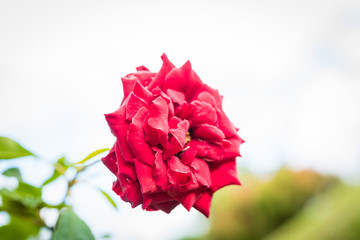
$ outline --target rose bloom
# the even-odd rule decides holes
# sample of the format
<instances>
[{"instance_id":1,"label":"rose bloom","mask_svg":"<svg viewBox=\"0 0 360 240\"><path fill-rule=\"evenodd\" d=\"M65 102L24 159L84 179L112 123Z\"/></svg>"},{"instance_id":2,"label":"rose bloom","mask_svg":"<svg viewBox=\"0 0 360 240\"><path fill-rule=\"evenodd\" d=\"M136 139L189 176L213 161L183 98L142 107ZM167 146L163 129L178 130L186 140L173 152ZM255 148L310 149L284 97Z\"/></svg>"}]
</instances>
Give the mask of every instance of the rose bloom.
<instances>
[{"instance_id":1,"label":"rose bloom","mask_svg":"<svg viewBox=\"0 0 360 240\"><path fill-rule=\"evenodd\" d=\"M122 79L124 95L123 100L118 110L105 116L111 131L117 139L109 154L101 160L117 178L113 185L113 190L125 201L131 203L132 208L142 204L142 208L149 211L160 210L169 213L179 204L183 205L188 211L193 207L208 217L213 194L219 189L230 184L240 185L237 175L236 164L236 157L240 156L239 147L244 141L237 135L237 130L222 110L222 96L215 90L203 83L193 70L189 61L179 68L175 67L165 55L162 55L163 65L158 73L150 72L145 66L137 67L137 72L129 74Z\"/></svg>"}]
</instances>

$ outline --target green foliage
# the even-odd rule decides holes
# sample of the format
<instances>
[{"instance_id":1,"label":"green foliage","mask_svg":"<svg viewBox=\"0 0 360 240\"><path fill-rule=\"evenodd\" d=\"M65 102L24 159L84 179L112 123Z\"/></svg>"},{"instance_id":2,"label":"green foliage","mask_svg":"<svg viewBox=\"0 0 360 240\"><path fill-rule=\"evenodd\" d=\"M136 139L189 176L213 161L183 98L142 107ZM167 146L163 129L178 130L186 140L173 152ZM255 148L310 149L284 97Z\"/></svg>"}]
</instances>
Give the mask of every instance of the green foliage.
<instances>
[{"instance_id":1,"label":"green foliage","mask_svg":"<svg viewBox=\"0 0 360 240\"><path fill-rule=\"evenodd\" d=\"M305 239L334 240L342 239L351 240L356 240L360 239L360 186L347 186L343 184L340 184L329 191L319 195L298 214L281 227L271 234L266 240L288 240L286 239L299 240Z\"/></svg>"},{"instance_id":2,"label":"green foliage","mask_svg":"<svg viewBox=\"0 0 360 240\"><path fill-rule=\"evenodd\" d=\"M53 231L52 239L69 239L73 240L90 239L95 239L89 228L71 209L67 203L72 187L78 182L77 177L96 162L86 165L84 165L88 160L109 149L100 149L90 154L76 165L72 164L64 157L60 158L56 162L52 164L53 172L51 176L39 187L34 186L24 181L21 175L19 168L13 167L5 170L2 175L6 177L17 178L17 186L13 188L4 187L0 189L0 212L5 212L9 214L10 219L8 223L0 227L0 240L23 240L36 238L43 227ZM68 189L66 195L61 203L57 205L53 205L46 203L42 200L42 188L61 177L66 180ZM12 140L4 137L0 137L0 159L7 159L20 157L34 155L19 144ZM44 208L50 208L57 209L60 213L56 226L47 226L40 215L40 211ZM98 189L115 208L116 204L107 193L100 189ZM69 179L66 174L69 169L75 170L75 175Z\"/></svg>"},{"instance_id":3,"label":"green foliage","mask_svg":"<svg viewBox=\"0 0 360 240\"><path fill-rule=\"evenodd\" d=\"M0 227L0 233L1 239L26 239L30 236L36 236L39 232L44 223L40 216L40 210L44 204L41 198L41 189L33 186L29 184L23 182L19 179L18 187L12 190L5 188L0 189L0 195L2 199L2 204L0 208L0 211L6 211L10 216L10 222L6 225ZM10 169L4 172L10 173L11 172L16 173L16 171L8 171L14 169Z\"/></svg>"},{"instance_id":4,"label":"green foliage","mask_svg":"<svg viewBox=\"0 0 360 240\"><path fill-rule=\"evenodd\" d=\"M35 155L21 146L21 145L14 141L8 138L4 137L0 137L0 159L10 159L22 157L27 156L35 156Z\"/></svg>"},{"instance_id":5,"label":"green foliage","mask_svg":"<svg viewBox=\"0 0 360 240\"><path fill-rule=\"evenodd\" d=\"M19 168L15 168L17 167L13 168L10 168L6 170L2 173L2 175L10 177L14 177L20 181L22 181L21 173L20 172Z\"/></svg>"},{"instance_id":6,"label":"green foliage","mask_svg":"<svg viewBox=\"0 0 360 240\"><path fill-rule=\"evenodd\" d=\"M71 165L66 159L67 158L63 157L59 159L53 164L54 168L53 173L50 178L47 179L42 185L44 186L54 181L60 177L60 176L64 175L67 170Z\"/></svg>"},{"instance_id":7,"label":"green foliage","mask_svg":"<svg viewBox=\"0 0 360 240\"><path fill-rule=\"evenodd\" d=\"M23 217L23 216L20 217L16 215L12 215L11 218L10 223L4 226L0 226L0 236L2 240L24 240L30 237L34 237L39 233L41 226L41 225L35 223L32 218Z\"/></svg>"},{"instance_id":8,"label":"green foliage","mask_svg":"<svg viewBox=\"0 0 360 240\"><path fill-rule=\"evenodd\" d=\"M244 177L242 188L235 186L228 187L219 191L214 197L210 218L210 232L205 236L196 239L227 240L237 239L246 240L252 240L263 239L272 232L281 226L298 213L308 202L312 198L335 184L338 180L332 177L325 177L313 171L308 171L294 172L287 169L281 169L274 177L268 180L263 180L255 178L249 175Z\"/></svg>"},{"instance_id":9,"label":"green foliage","mask_svg":"<svg viewBox=\"0 0 360 240\"><path fill-rule=\"evenodd\" d=\"M83 164L94 157L102 153L111 150L108 148L102 148L104 149L100 149L93 152L88 155L87 157L80 161L75 164Z\"/></svg>"},{"instance_id":10,"label":"green foliage","mask_svg":"<svg viewBox=\"0 0 360 240\"><path fill-rule=\"evenodd\" d=\"M88 226L73 212L71 208L66 208L62 210L60 215L56 224L55 230L53 235L52 240L62 240L66 239L77 240L90 240L95 239Z\"/></svg>"},{"instance_id":11,"label":"green foliage","mask_svg":"<svg viewBox=\"0 0 360 240\"><path fill-rule=\"evenodd\" d=\"M112 198L105 192L104 191L99 189L99 190L106 198L112 206L116 209L117 208L116 204Z\"/></svg>"}]
</instances>

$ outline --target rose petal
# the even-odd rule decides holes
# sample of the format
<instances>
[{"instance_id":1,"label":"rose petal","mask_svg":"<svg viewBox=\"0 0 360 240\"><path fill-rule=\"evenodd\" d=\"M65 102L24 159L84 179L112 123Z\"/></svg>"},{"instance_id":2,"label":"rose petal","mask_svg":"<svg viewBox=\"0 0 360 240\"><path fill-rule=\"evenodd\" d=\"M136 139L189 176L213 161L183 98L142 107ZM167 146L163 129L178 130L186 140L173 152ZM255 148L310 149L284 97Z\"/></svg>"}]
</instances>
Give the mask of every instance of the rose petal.
<instances>
[{"instance_id":1,"label":"rose petal","mask_svg":"<svg viewBox=\"0 0 360 240\"><path fill-rule=\"evenodd\" d=\"M153 100L153 94L142 85L138 82L136 82L134 86L134 88L133 93L148 104Z\"/></svg>"},{"instance_id":2,"label":"rose petal","mask_svg":"<svg viewBox=\"0 0 360 240\"><path fill-rule=\"evenodd\" d=\"M170 62L165 54L164 53L161 57L162 61L163 59L163 64L160 70L155 76L153 80L154 81L151 81L148 87L148 88L150 91L156 87L158 87L162 88L165 80L166 75L172 70L175 66Z\"/></svg>"},{"instance_id":3,"label":"rose petal","mask_svg":"<svg viewBox=\"0 0 360 240\"><path fill-rule=\"evenodd\" d=\"M168 167L168 173L169 183L171 184L168 188L169 192L176 192L180 191L181 192L193 190L199 187L199 185L195 177L190 168L182 163L177 157L173 156L167 161ZM172 197L174 196L169 193Z\"/></svg>"},{"instance_id":4,"label":"rose petal","mask_svg":"<svg viewBox=\"0 0 360 240\"><path fill-rule=\"evenodd\" d=\"M204 186L209 187L211 186L211 176L209 167L207 163L203 160L196 158L190 163L190 167L192 168L196 178L197 178L198 182Z\"/></svg>"},{"instance_id":5,"label":"rose petal","mask_svg":"<svg viewBox=\"0 0 360 240\"><path fill-rule=\"evenodd\" d=\"M124 159L122 155L120 150L119 141L116 141L115 146L114 144L118 170L118 175L117 173L118 177L120 174L125 176L129 178L133 181L137 181L137 176L135 172L135 169L133 164L126 161Z\"/></svg>"},{"instance_id":6,"label":"rose petal","mask_svg":"<svg viewBox=\"0 0 360 240\"><path fill-rule=\"evenodd\" d=\"M175 113L175 115L179 116L180 118L189 120L191 123L192 127L200 125L204 123L213 124L217 123L217 114L215 110L210 104L196 100L194 101L193 101L189 104L184 103L183 105L179 107Z\"/></svg>"},{"instance_id":7,"label":"rose petal","mask_svg":"<svg viewBox=\"0 0 360 240\"><path fill-rule=\"evenodd\" d=\"M195 158L197 154L197 152L195 148L193 147L194 148L188 147L187 147L181 152L180 157L180 158L183 163L187 165L192 162Z\"/></svg>"},{"instance_id":8,"label":"rose petal","mask_svg":"<svg viewBox=\"0 0 360 240\"><path fill-rule=\"evenodd\" d=\"M239 156L241 157L240 150L240 148L239 150L241 144L244 143L244 140L242 139L237 135L236 135L231 138L227 139L231 144L227 146L229 147L224 148L225 154L224 153L224 158L231 158Z\"/></svg>"},{"instance_id":9,"label":"rose petal","mask_svg":"<svg viewBox=\"0 0 360 240\"><path fill-rule=\"evenodd\" d=\"M144 124L144 119L146 116L148 111L143 106L133 118L132 122L129 126L127 137L127 141L133 152L136 158L143 163L148 165L150 166L154 166L154 154L150 147L148 143L145 142L145 136L143 128Z\"/></svg>"},{"instance_id":10,"label":"rose petal","mask_svg":"<svg viewBox=\"0 0 360 240\"><path fill-rule=\"evenodd\" d=\"M203 158L208 161L215 161L217 162L222 160L224 155L224 150L218 145L217 145L203 141L192 139L187 145L186 143L186 147L193 148L195 149L197 153L196 156L199 158Z\"/></svg>"},{"instance_id":11,"label":"rose petal","mask_svg":"<svg viewBox=\"0 0 360 240\"><path fill-rule=\"evenodd\" d=\"M118 169L116 157L115 152L115 144L112 149L109 151L108 155L102 158L101 160L106 167L115 175L117 175Z\"/></svg>"},{"instance_id":12,"label":"rose petal","mask_svg":"<svg viewBox=\"0 0 360 240\"><path fill-rule=\"evenodd\" d=\"M133 93L131 93L129 97L128 103L124 106L126 106L126 120L132 120L132 119L136 114L139 110L139 109L143 107L147 107L148 104L145 101L141 99Z\"/></svg>"},{"instance_id":13,"label":"rose petal","mask_svg":"<svg viewBox=\"0 0 360 240\"><path fill-rule=\"evenodd\" d=\"M156 74L156 73L151 72L147 71L137 71L137 72L129 74L131 76L135 76L138 80L143 86L148 86L149 84L153 79Z\"/></svg>"},{"instance_id":14,"label":"rose petal","mask_svg":"<svg viewBox=\"0 0 360 240\"><path fill-rule=\"evenodd\" d=\"M166 92L167 89L172 89L181 92L183 92L187 101L191 101L200 89L201 88L203 84L199 77L197 75L192 69L191 65L189 61L187 61L182 67L178 68L173 68L166 77L164 83L163 88Z\"/></svg>"},{"instance_id":15,"label":"rose petal","mask_svg":"<svg viewBox=\"0 0 360 240\"><path fill-rule=\"evenodd\" d=\"M172 101L170 97L166 94L158 87L157 87L153 89L152 92L153 93L155 97L159 97L160 96L166 101L169 111L169 120L174 114L174 106Z\"/></svg>"},{"instance_id":16,"label":"rose petal","mask_svg":"<svg viewBox=\"0 0 360 240\"><path fill-rule=\"evenodd\" d=\"M167 172L167 166L165 162L163 161L162 154L161 150L160 150L156 152L155 157L155 167L153 170L153 176L159 189L159 190L166 191L167 185L168 185Z\"/></svg>"},{"instance_id":17,"label":"rose petal","mask_svg":"<svg viewBox=\"0 0 360 240\"><path fill-rule=\"evenodd\" d=\"M214 192L223 187L229 185L241 185L237 175L236 161L235 158L233 158L217 163L209 163L210 170L211 174L211 183L212 181L211 190Z\"/></svg>"},{"instance_id":18,"label":"rose petal","mask_svg":"<svg viewBox=\"0 0 360 240\"><path fill-rule=\"evenodd\" d=\"M140 190L140 186L138 182L136 180L136 182L129 180L130 179L124 176L125 175L120 175L118 178L119 183L121 187L121 192L120 197L125 201L131 203L132 207L134 208L140 204L142 203L142 195ZM113 186L113 189L115 192L116 188L115 190Z\"/></svg>"},{"instance_id":19,"label":"rose petal","mask_svg":"<svg viewBox=\"0 0 360 240\"><path fill-rule=\"evenodd\" d=\"M202 101L206 102L210 104L217 109L222 111L222 101L223 99L218 90L212 88L205 84L203 84L202 88L201 88L197 97L200 101Z\"/></svg>"},{"instance_id":20,"label":"rose petal","mask_svg":"<svg viewBox=\"0 0 360 240\"><path fill-rule=\"evenodd\" d=\"M203 124L198 127L194 129L192 133L192 137L197 138L208 141L217 142L222 142L222 141L225 137L224 133L218 128L216 126L207 124Z\"/></svg>"},{"instance_id":21,"label":"rose petal","mask_svg":"<svg viewBox=\"0 0 360 240\"><path fill-rule=\"evenodd\" d=\"M142 65L135 68L137 69L135 70L140 71L149 71L149 69Z\"/></svg>"},{"instance_id":22,"label":"rose petal","mask_svg":"<svg viewBox=\"0 0 360 240\"><path fill-rule=\"evenodd\" d=\"M169 129L168 122L168 107L166 101L161 97L157 97L152 103L149 110L149 117L145 125L146 141L155 146L159 144L160 142L164 147L167 143Z\"/></svg>"},{"instance_id":23,"label":"rose petal","mask_svg":"<svg viewBox=\"0 0 360 240\"><path fill-rule=\"evenodd\" d=\"M179 202L175 201L169 201L171 202L160 203L155 205L158 209L163 211L167 213L170 213L175 207L179 205Z\"/></svg>"},{"instance_id":24,"label":"rose petal","mask_svg":"<svg viewBox=\"0 0 360 240\"><path fill-rule=\"evenodd\" d=\"M141 191L143 194L148 193L153 193L157 191L157 187L152 175L152 168L149 166L139 161L135 158L134 161L135 168L136 170L136 174L138 178L141 187Z\"/></svg>"},{"instance_id":25,"label":"rose petal","mask_svg":"<svg viewBox=\"0 0 360 240\"><path fill-rule=\"evenodd\" d=\"M127 141L127 130L129 126L129 124L126 120L125 115L126 115L125 111L128 98L122 106L119 109L114 112L109 114L105 114L105 117L112 132L118 140L120 147L120 149L125 160L129 162L131 162L134 157L134 155Z\"/></svg>"},{"instance_id":26,"label":"rose petal","mask_svg":"<svg viewBox=\"0 0 360 240\"><path fill-rule=\"evenodd\" d=\"M133 90L136 82L138 81L138 78L132 75L127 75L126 77L122 78L121 79L123 85L123 89L124 95L123 102Z\"/></svg>"},{"instance_id":27,"label":"rose petal","mask_svg":"<svg viewBox=\"0 0 360 240\"><path fill-rule=\"evenodd\" d=\"M221 111L217 113L218 123L218 128L222 130L225 135L226 138L230 138L236 135L237 135L237 130L233 124L230 121L226 115L223 111Z\"/></svg>"},{"instance_id":28,"label":"rose petal","mask_svg":"<svg viewBox=\"0 0 360 240\"><path fill-rule=\"evenodd\" d=\"M212 195L211 191L206 191L196 202L193 207L202 213L208 218L209 217L211 202L213 193Z\"/></svg>"},{"instance_id":29,"label":"rose petal","mask_svg":"<svg viewBox=\"0 0 360 240\"><path fill-rule=\"evenodd\" d=\"M181 201L181 204L184 206L187 211L191 211L190 210L193 206L196 201L201 197L203 193L198 191L188 193Z\"/></svg>"},{"instance_id":30,"label":"rose petal","mask_svg":"<svg viewBox=\"0 0 360 240\"><path fill-rule=\"evenodd\" d=\"M171 118L171 120L170 118L168 123L169 125L169 129L176 129L178 128L178 124L182 121L181 119L175 116Z\"/></svg>"},{"instance_id":31,"label":"rose petal","mask_svg":"<svg viewBox=\"0 0 360 240\"><path fill-rule=\"evenodd\" d=\"M181 146L184 147L185 143L185 139L189 128L190 122L184 119L185 120L182 120L177 124L177 128L173 128L169 130L169 131L173 137L174 135L174 137Z\"/></svg>"},{"instance_id":32,"label":"rose petal","mask_svg":"<svg viewBox=\"0 0 360 240\"><path fill-rule=\"evenodd\" d=\"M118 195L122 195L122 191L121 186L117 178L116 181L113 182L112 190Z\"/></svg>"},{"instance_id":33,"label":"rose petal","mask_svg":"<svg viewBox=\"0 0 360 240\"><path fill-rule=\"evenodd\" d=\"M143 203L142 207L143 209L147 209L149 206L158 204L163 203L170 202L174 201L174 199L170 197L167 193L163 192L158 192L160 193L156 193L144 194L143 197Z\"/></svg>"},{"instance_id":34,"label":"rose petal","mask_svg":"<svg viewBox=\"0 0 360 240\"><path fill-rule=\"evenodd\" d=\"M166 93L167 93L174 103L178 103L176 104L181 105L185 102L185 97L184 93L171 89L167 89Z\"/></svg>"},{"instance_id":35,"label":"rose petal","mask_svg":"<svg viewBox=\"0 0 360 240\"><path fill-rule=\"evenodd\" d=\"M202 102L205 102L209 104L215 108L217 108L219 105L221 109L221 102L220 104L216 102L215 98L210 93L206 91L203 91L202 93L201 91L197 97L197 101L198 100ZM219 110L221 110L220 108Z\"/></svg>"},{"instance_id":36,"label":"rose petal","mask_svg":"<svg viewBox=\"0 0 360 240\"><path fill-rule=\"evenodd\" d=\"M184 148L186 135L189 128L189 122L186 120L180 120L177 124L176 128L173 128L169 130L170 136L169 141L164 150L164 159L168 159L168 158L182 150ZM174 123L177 122L177 118L173 117L171 120L171 126L174 127Z\"/></svg>"}]
</instances>

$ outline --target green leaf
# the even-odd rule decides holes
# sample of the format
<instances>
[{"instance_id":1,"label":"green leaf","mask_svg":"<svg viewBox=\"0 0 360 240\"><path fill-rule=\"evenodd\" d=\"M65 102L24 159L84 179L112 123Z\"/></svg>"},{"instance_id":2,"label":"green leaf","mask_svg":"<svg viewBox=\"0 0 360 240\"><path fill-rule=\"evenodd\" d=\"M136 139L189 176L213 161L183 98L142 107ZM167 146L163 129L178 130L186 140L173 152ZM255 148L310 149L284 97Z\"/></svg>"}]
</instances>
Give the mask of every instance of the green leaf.
<instances>
[{"instance_id":1,"label":"green leaf","mask_svg":"<svg viewBox=\"0 0 360 240\"><path fill-rule=\"evenodd\" d=\"M42 185L43 186L44 186L54 181L60 176L62 175L58 172L58 171L54 169L52 176L45 181Z\"/></svg>"},{"instance_id":2,"label":"green leaf","mask_svg":"<svg viewBox=\"0 0 360 240\"><path fill-rule=\"evenodd\" d=\"M8 205L10 209L7 209L8 212L12 211L11 206L13 204L17 204L17 203L21 204L30 208L35 208L39 206L39 205L43 203L41 197L41 189L26 183L19 181L18 186L17 188L13 190L9 190L5 188L0 189L0 195L2 196L3 206ZM7 202L10 204L5 204ZM15 208L12 210L16 210Z\"/></svg>"},{"instance_id":3,"label":"green leaf","mask_svg":"<svg viewBox=\"0 0 360 240\"><path fill-rule=\"evenodd\" d=\"M116 204L112 198L105 192L104 191L99 189L101 193L105 196L112 206L116 209L117 208Z\"/></svg>"},{"instance_id":4,"label":"green leaf","mask_svg":"<svg viewBox=\"0 0 360 240\"><path fill-rule=\"evenodd\" d=\"M70 162L67 161L65 157L62 157L56 161L53 165L54 166L54 170L52 176L45 181L42 185L43 186L44 186L54 181L62 175L64 175L67 169L72 166Z\"/></svg>"},{"instance_id":5,"label":"green leaf","mask_svg":"<svg viewBox=\"0 0 360 240\"><path fill-rule=\"evenodd\" d=\"M19 144L16 142L8 138L4 137L0 137L0 159L9 159L22 157L27 156L35 156L35 155L24 148Z\"/></svg>"},{"instance_id":6,"label":"green leaf","mask_svg":"<svg viewBox=\"0 0 360 240\"><path fill-rule=\"evenodd\" d=\"M20 181L22 181L21 172L20 174L19 168L13 167L15 168L10 168L6 170L2 173L5 176L10 177L14 177L18 179Z\"/></svg>"},{"instance_id":7,"label":"green leaf","mask_svg":"<svg viewBox=\"0 0 360 240\"><path fill-rule=\"evenodd\" d=\"M61 240L65 239L78 240L91 240L95 239L90 229L86 224L86 223L79 218L72 210L71 208L65 208L61 213L56 224L54 234L53 232L52 240Z\"/></svg>"},{"instance_id":8,"label":"green leaf","mask_svg":"<svg viewBox=\"0 0 360 240\"><path fill-rule=\"evenodd\" d=\"M22 240L27 239L30 237L35 237L39 233L41 226L33 219L25 216L15 215L11 215L11 219L9 223L9 224L0 227L0 238L3 240Z\"/></svg>"},{"instance_id":9,"label":"green leaf","mask_svg":"<svg viewBox=\"0 0 360 240\"><path fill-rule=\"evenodd\" d=\"M105 148L102 149L100 149L95 151L90 154L85 158L79 162L75 163L76 164L82 164L94 157L100 154L109 150L111 149Z\"/></svg>"}]
</instances>

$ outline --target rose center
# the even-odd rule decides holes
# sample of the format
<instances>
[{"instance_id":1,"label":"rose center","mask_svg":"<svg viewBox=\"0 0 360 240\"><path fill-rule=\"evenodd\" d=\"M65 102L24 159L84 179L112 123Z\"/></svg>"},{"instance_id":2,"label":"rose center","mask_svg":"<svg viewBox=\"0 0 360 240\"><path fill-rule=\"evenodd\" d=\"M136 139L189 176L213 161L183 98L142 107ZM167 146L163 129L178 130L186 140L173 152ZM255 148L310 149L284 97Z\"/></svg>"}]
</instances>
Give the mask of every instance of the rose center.
<instances>
[{"instance_id":1,"label":"rose center","mask_svg":"<svg viewBox=\"0 0 360 240\"><path fill-rule=\"evenodd\" d=\"M185 144L186 144L191 141L191 136L189 131L187 131L185 138Z\"/></svg>"}]
</instances>

